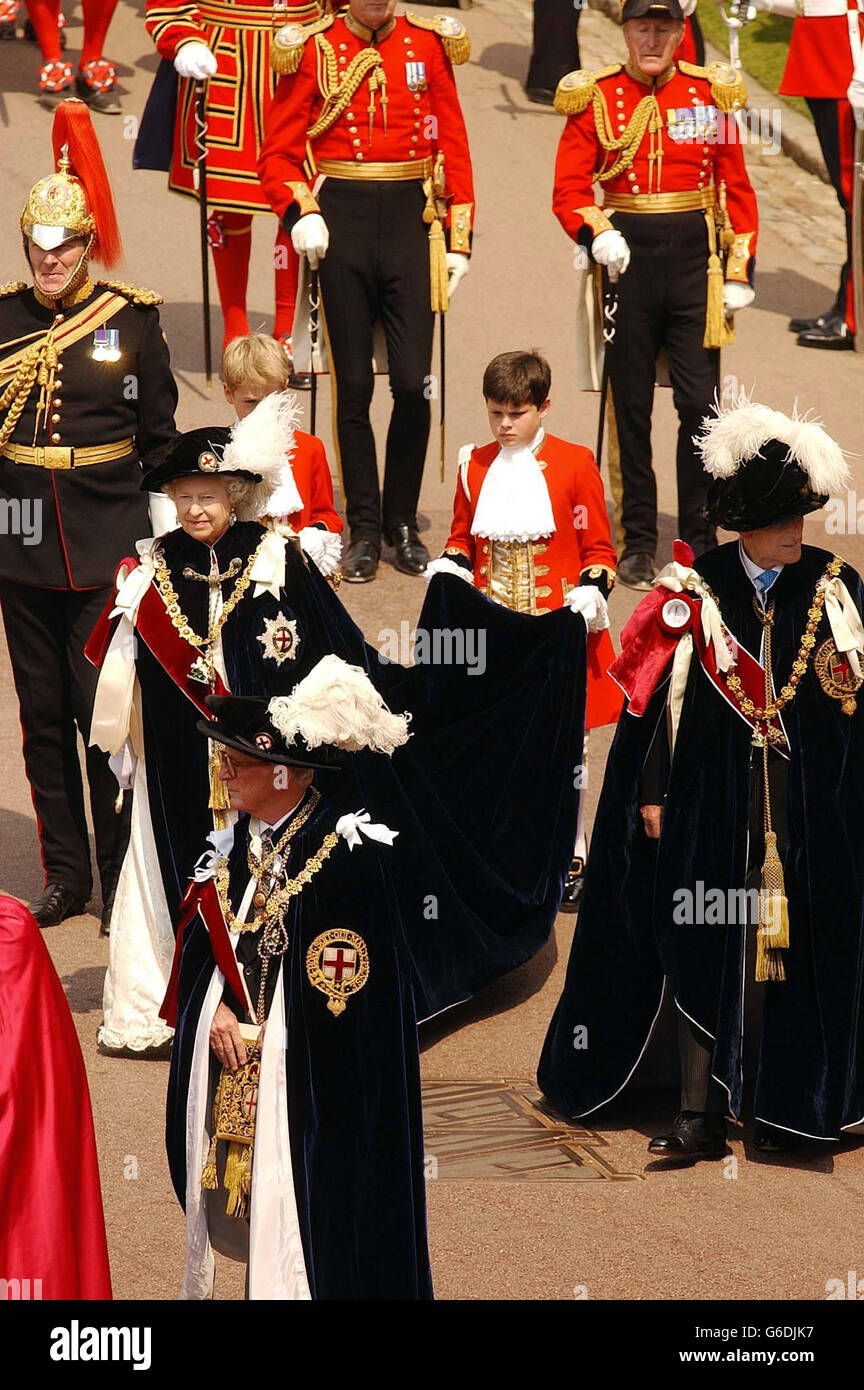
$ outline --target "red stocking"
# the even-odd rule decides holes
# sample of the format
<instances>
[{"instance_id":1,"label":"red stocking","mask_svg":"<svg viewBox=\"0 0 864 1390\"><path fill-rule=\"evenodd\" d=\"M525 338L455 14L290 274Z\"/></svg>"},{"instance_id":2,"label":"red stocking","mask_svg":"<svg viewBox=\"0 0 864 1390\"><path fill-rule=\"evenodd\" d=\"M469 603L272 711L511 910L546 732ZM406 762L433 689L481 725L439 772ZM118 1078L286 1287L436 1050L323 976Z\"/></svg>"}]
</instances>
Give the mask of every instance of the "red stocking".
<instances>
[{"instance_id":1,"label":"red stocking","mask_svg":"<svg viewBox=\"0 0 864 1390\"><path fill-rule=\"evenodd\" d=\"M27 0L27 10L36 35L44 63L58 62L62 60L58 22L60 6L60 0Z\"/></svg>"},{"instance_id":2,"label":"red stocking","mask_svg":"<svg viewBox=\"0 0 864 1390\"><path fill-rule=\"evenodd\" d=\"M295 311L298 275L299 271L299 258L293 247L290 234L280 226L277 232L274 251L275 291L275 318L273 336L277 339L287 339L291 336Z\"/></svg>"},{"instance_id":3,"label":"red stocking","mask_svg":"<svg viewBox=\"0 0 864 1390\"><path fill-rule=\"evenodd\" d=\"M217 211L211 218L211 234L210 241L224 323L223 348L233 339L250 333L246 310L246 300L251 244L251 215Z\"/></svg>"},{"instance_id":4,"label":"red stocking","mask_svg":"<svg viewBox=\"0 0 864 1390\"><path fill-rule=\"evenodd\" d=\"M83 69L88 62L95 61L103 57L103 48L108 29L116 7L117 0L82 0L82 7L84 32L81 56L79 62L79 68Z\"/></svg>"}]
</instances>

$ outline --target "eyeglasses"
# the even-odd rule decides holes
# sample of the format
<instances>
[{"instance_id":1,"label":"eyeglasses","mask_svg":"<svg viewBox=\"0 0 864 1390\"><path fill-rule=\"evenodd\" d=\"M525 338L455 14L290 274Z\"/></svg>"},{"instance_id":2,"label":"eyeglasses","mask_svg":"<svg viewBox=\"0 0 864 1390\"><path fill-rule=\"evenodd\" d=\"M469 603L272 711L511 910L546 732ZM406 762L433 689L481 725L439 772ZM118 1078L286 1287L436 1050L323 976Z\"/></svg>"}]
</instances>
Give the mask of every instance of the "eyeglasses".
<instances>
[{"instance_id":1,"label":"eyeglasses","mask_svg":"<svg viewBox=\"0 0 864 1390\"><path fill-rule=\"evenodd\" d=\"M218 751L219 763L227 772L229 777L234 778L242 771L257 764L257 760L252 758L240 758L235 754L231 754L223 747Z\"/></svg>"}]
</instances>

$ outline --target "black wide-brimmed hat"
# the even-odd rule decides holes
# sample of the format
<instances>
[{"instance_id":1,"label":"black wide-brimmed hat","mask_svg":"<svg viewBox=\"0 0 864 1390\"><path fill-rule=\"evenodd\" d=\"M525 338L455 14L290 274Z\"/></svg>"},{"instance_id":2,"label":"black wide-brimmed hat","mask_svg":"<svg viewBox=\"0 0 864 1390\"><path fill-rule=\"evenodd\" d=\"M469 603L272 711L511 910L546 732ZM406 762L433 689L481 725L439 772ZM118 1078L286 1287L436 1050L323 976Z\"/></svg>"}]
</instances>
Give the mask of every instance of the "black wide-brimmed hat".
<instances>
[{"instance_id":1,"label":"black wide-brimmed hat","mask_svg":"<svg viewBox=\"0 0 864 1390\"><path fill-rule=\"evenodd\" d=\"M200 720L195 727L213 741L267 763L310 768L321 771L342 770L346 760L344 752L332 746L324 746L311 750L296 741L289 744L273 723L266 699L254 697L222 696L209 695L205 701L214 714L214 720Z\"/></svg>"},{"instance_id":2,"label":"black wide-brimmed hat","mask_svg":"<svg viewBox=\"0 0 864 1390\"><path fill-rule=\"evenodd\" d=\"M261 474L239 469L229 470L223 467L223 455L231 437L231 430L227 427L214 426L194 429L179 436L158 465L146 474L141 484L141 490L156 492L163 490L166 484L190 476L215 477L243 477L251 483L261 483Z\"/></svg>"},{"instance_id":3,"label":"black wide-brimmed hat","mask_svg":"<svg viewBox=\"0 0 864 1390\"><path fill-rule=\"evenodd\" d=\"M755 403L742 394L733 408L705 419L703 433L694 440L700 450L705 468L712 478L703 512L708 522L739 533L760 530L801 517L825 506L831 496L849 488L852 481L843 452L817 421L785 414Z\"/></svg>"}]
</instances>

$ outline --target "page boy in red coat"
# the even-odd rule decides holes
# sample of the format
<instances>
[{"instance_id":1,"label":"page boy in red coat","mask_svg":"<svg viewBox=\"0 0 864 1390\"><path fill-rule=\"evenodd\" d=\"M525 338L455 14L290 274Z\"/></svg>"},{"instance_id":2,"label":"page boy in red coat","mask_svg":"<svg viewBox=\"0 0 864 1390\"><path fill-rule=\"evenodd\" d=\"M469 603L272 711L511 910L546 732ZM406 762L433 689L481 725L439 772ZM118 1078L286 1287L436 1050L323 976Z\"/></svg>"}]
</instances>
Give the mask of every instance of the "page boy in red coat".
<instances>
[{"instance_id":1,"label":"page boy in red coat","mask_svg":"<svg viewBox=\"0 0 864 1390\"><path fill-rule=\"evenodd\" d=\"M343 523L335 508L331 473L324 446L318 437L294 428L293 441L278 489L268 501L268 516L297 532L303 549L326 577L338 568L342 550L341 535ZM225 397L240 419L246 418L267 395L287 389L292 366L281 344L267 334L251 334L234 340L224 349L221 370Z\"/></svg>"},{"instance_id":2,"label":"page boy in red coat","mask_svg":"<svg viewBox=\"0 0 864 1390\"><path fill-rule=\"evenodd\" d=\"M486 368L482 388L494 442L483 446L467 445L461 448L451 531L442 556L429 565L426 576L448 570L470 580L492 600L514 610L538 615L566 605L584 617L588 630L588 681L586 701L586 730L618 721L622 694L605 672L614 658L606 602L615 580L616 552L611 537L602 480L591 451L546 433L543 423L550 409L551 370L540 353L519 351L500 354ZM562 910L577 910L586 850L582 798L572 869L565 889Z\"/></svg>"}]
</instances>

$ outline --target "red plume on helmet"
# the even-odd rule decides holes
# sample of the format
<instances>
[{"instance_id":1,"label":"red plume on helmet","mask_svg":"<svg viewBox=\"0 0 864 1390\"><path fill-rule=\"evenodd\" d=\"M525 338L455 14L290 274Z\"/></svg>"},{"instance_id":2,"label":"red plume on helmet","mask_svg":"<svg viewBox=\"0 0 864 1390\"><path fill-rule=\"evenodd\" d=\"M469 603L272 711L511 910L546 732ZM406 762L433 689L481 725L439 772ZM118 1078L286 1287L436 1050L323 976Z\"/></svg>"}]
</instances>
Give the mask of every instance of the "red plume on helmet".
<instances>
[{"instance_id":1,"label":"red plume on helmet","mask_svg":"<svg viewBox=\"0 0 864 1390\"><path fill-rule=\"evenodd\" d=\"M54 154L59 166L63 145L68 147L69 172L83 186L95 225L95 238L91 257L110 269L122 259L122 248L111 187L89 111L85 103L76 99L68 99L59 104L55 112L52 135Z\"/></svg>"}]
</instances>

